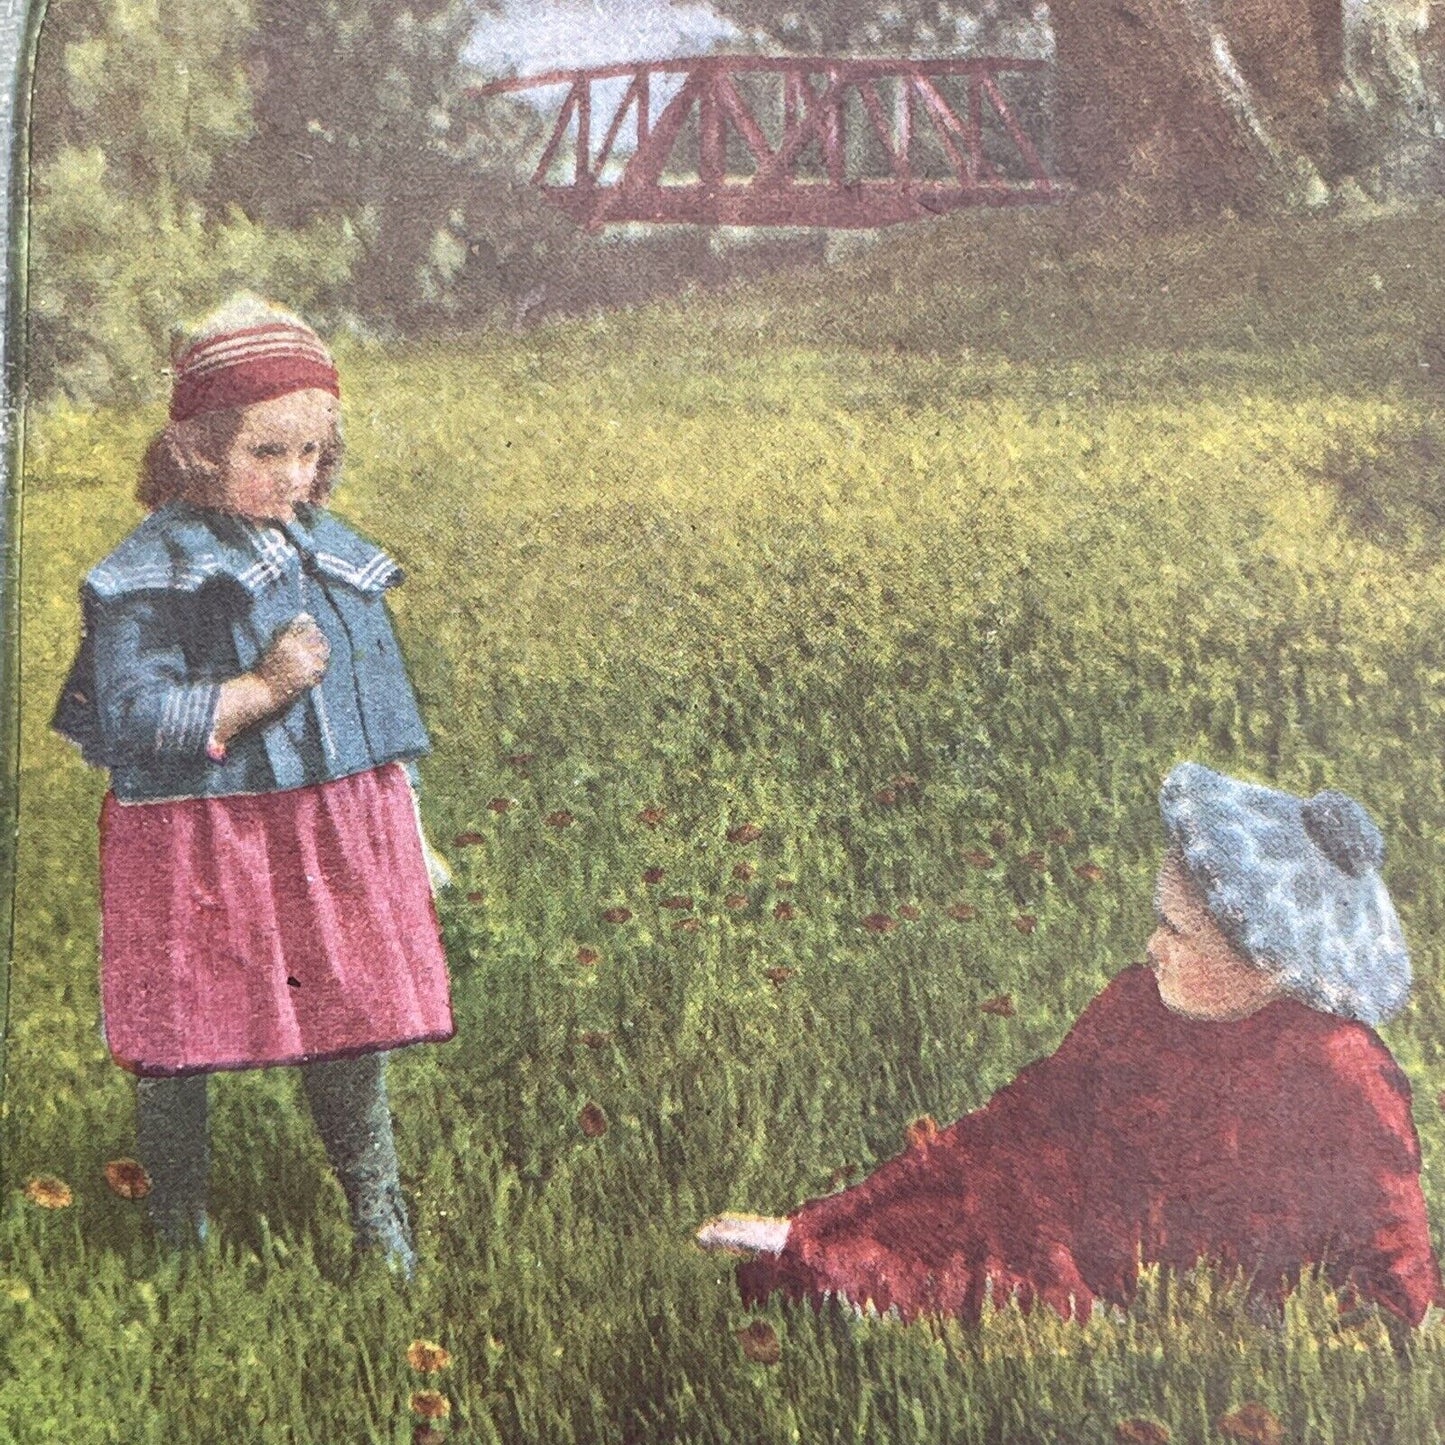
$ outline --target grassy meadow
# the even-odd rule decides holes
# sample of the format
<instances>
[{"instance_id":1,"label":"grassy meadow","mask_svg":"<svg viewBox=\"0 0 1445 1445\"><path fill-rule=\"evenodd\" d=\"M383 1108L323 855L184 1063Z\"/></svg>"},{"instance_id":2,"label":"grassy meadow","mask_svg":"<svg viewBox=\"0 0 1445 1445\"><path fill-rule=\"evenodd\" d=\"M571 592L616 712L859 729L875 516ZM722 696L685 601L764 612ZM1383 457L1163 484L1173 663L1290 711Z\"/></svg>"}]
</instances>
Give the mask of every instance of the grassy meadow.
<instances>
[{"instance_id":1,"label":"grassy meadow","mask_svg":"<svg viewBox=\"0 0 1445 1445\"><path fill-rule=\"evenodd\" d=\"M1339 785L1366 800L1390 840L1386 871L1414 950L1418 990L1385 1036L1412 1080L1438 1245L1445 1241L1445 574L1445 389L1420 338L1445 334L1445 216L1245 226L1128 241L1077 210L1072 216L963 216L895 238L845 264L670 306L559 324L524 337L342 350L349 453L336 510L392 549L409 573L393 605L436 748L423 767L423 813L457 880L440 901L459 1009L456 1041L397 1055L391 1074L399 1143L426 1264L410 1290L350 1265L343 1205L288 1070L213 1081L213 1240L202 1257L167 1259L101 1169L134 1149L131 1081L106 1059L97 1016L95 818L104 784L46 726L77 633L77 581L134 522L133 471L161 411L38 415L28 427L23 518L21 832L0 1215L0 1440L28 1442L763 1442L1111 1442L1125 1421L1151 1421L1190 1445L1225 1440L1220 1417L1257 1401L1295 1442L1445 1441L1445 1324L1397 1342L1373 1315L1344 1322L1317 1286L1294 1297L1283 1330L1255 1322L1231 1281L1150 1278L1129 1315L1077 1325L1001 1309L973 1331L768 1307L781 1355L771 1366L745 1357L729 1264L691 1246L696 1223L725 1207L781 1212L897 1152L910 1119L966 1112L1058 1040L1094 991L1142 953L1160 844L1154 792L1170 763L1187 756L1303 792ZM425 1379L404 1358L418 1336L447 1346L451 1368ZM42 1173L69 1183L70 1208L37 1209L22 1187ZM426 1432L408 1397L436 1388L450 1413Z\"/></svg>"}]
</instances>

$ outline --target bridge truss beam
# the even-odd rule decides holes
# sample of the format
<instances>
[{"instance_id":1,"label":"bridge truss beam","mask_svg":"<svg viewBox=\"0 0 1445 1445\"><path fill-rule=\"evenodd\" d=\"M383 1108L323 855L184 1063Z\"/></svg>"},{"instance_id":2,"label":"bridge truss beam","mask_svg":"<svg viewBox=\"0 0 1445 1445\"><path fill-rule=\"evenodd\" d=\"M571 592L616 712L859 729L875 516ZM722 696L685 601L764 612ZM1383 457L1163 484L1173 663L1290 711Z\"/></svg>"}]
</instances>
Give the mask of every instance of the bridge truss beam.
<instances>
[{"instance_id":1,"label":"bridge truss beam","mask_svg":"<svg viewBox=\"0 0 1445 1445\"><path fill-rule=\"evenodd\" d=\"M1043 61L996 58L932 60L711 56L553 72L494 82L475 91L478 96L565 87L562 104L531 180L548 198L589 228L633 222L750 226L875 227L939 214L962 206L1040 204L1064 193L1005 95L1004 76L1047 70ZM597 146L598 89L613 96L622 92ZM872 157L871 174L858 168L860 142Z\"/></svg>"}]
</instances>

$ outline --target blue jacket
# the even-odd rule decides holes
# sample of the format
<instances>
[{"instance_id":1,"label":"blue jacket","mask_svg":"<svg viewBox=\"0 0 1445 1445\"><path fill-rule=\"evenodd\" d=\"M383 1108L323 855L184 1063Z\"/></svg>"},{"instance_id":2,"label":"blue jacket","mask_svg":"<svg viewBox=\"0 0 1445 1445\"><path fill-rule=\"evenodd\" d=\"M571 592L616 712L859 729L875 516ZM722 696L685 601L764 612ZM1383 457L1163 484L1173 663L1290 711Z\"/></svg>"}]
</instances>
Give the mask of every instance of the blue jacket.
<instances>
[{"instance_id":1,"label":"blue jacket","mask_svg":"<svg viewBox=\"0 0 1445 1445\"><path fill-rule=\"evenodd\" d=\"M383 597L403 576L396 562L325 511L309 508L284 529L176 502L156 510L89 574L82 587L82 643L59 701L52 725L79 745L87 762L110 768L114 792L122 801L267 792L324 781L424 754L429 746ZM330 660L322 681L283 712L236 735L222 761L206 755L221 683L252 669L277 633L303 611L313 616L330 643Z\"/></svg>"}]
</instances>

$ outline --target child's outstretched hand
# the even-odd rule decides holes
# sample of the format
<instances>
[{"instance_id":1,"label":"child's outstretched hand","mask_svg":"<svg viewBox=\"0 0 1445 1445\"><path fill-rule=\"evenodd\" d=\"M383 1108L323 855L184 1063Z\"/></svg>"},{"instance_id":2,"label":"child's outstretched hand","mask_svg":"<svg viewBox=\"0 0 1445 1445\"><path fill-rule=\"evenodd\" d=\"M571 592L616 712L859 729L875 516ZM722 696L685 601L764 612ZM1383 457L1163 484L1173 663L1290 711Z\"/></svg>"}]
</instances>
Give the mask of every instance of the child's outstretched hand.
<instances>
[{"instance_id":1,"label":"child's outstretched hand","mask_svg":"<svg viewBox=\"0 0 1445 1445\"><path fill-rule=\"evenodd\" d=\"M283 708L321 682L329 661L329 644L316 622L307 613L301 613L281 630L256 665L255 671L270 691L276 708Z\"/></svg>"},{"instance_id":2,"label":"child's outstretched hand","mask_svg":"<svg viewBox=\"0 0 1445 1445\"><path fill-rule=\"evenodd\" d=\"M708 1250L718 1250L736 1254L765 1253L780 1253L786 1245L790 1224L789 1219L749 1214L723 1214L704 1223L696 1232L695 1239L699 1246Z\"/></svg>"}]
</instances>

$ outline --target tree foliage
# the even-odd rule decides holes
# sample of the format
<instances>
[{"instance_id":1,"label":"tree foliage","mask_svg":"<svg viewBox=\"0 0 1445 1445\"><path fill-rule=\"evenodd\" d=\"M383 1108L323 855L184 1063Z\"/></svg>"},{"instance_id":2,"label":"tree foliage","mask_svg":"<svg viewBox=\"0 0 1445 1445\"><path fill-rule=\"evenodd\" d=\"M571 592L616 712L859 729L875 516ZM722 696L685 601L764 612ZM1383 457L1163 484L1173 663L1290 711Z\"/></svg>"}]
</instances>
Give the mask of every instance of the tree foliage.
<instances>
[{"instance_id":1,"label":"tree foliage","mask_svg":"<svg viewBox=\"0 0 1445 1445\"><path fill-rule=\"evenodd\" d=\"M1034 0L978 0L974 3L950 4L943 0L899 0L886 6L859 0L819 0L806 6L791 0L716 0L712 8L747 32L760 33L795 53L838 55L853 52L905 51L911 53L947 52L1007 46L1019 26L1027 24L1038 6Z\"/></svg>"},{"instance_id":2,"label":"tree foliage","mask_svg":"<svg viewBox=\"0 0 1445 1445\"><path fill-rule=\"evenodd\" d=\"M518 107L493 110L488 130L465 124L470 108L458 59L480 8L471 0L424 0L408 7L391 0L255 0L255 17L243 58L254 96L252 136L218 165L207 192L215 206L245 196L250 213L268 226L290 230L341 219L353 228L358 252L343 299L346 307L378 324L404 325L456 314L476 302L465 283L472 246L515 214L515 199L498 193L507 180L487 164L526 122Z\"/></svg>"},{"instance_id":3,"label":"tree foliage","mask_svg":"<svg viewBox=\"0 0 1445 1445\"><path fill-rule=\"evenodd\" d=\"M251 132L251 96L240 61L251 20L248 0L223 0L201 7L179 0L51 0L37 60L31 178L30 379L33 392L132 398L153 392L173 319L207 304L218 291L244 285L283 289L304 303L344 276L351 260L345 230L340 224L273 236L236 205L208 206L200 199L218 158L245 144Z\"/></svg>"},{"instance_id":4,"label":"tree foliage","mask_svg":"<svg viewBox=\"0 0 1445 1445\"><path fill-rule=\"evenodd\" d=\"M1056 70L1060 155L1068 176L1086 189L1124 190L1166 214L1265 209L1284 203L1320 204L1349 179L1374 192L1438 193L1442 185L1445 10L1407 0L1232 0L1227 6L1201 0L1052 0L1046 11L1032 0L983 0L962 4L907 0L877 7L854 0L824 0L808 7L790 0L719 0L715 7L741 27L798 52L981 50L1004 52L1030 48L1047 18Z\"/></svg>"},{"instance_id":5,"label":"tree foliage","mask_svg":"<svg viewBox=\"0 0 1445 1445\"><path fill-rule=\"evenodd\" d=\"M540 122L521 105L470 100L460 54L483 0L147 0L51 0L37 56L32 172L29 381L33 395L135 401L159 393L172 325L240 287L275 294L329 326L342 322L383 331L512 315L548 267L572 257L582 244L573 228L521 184L512 163Z\"/></svg>"}]
</instances>

